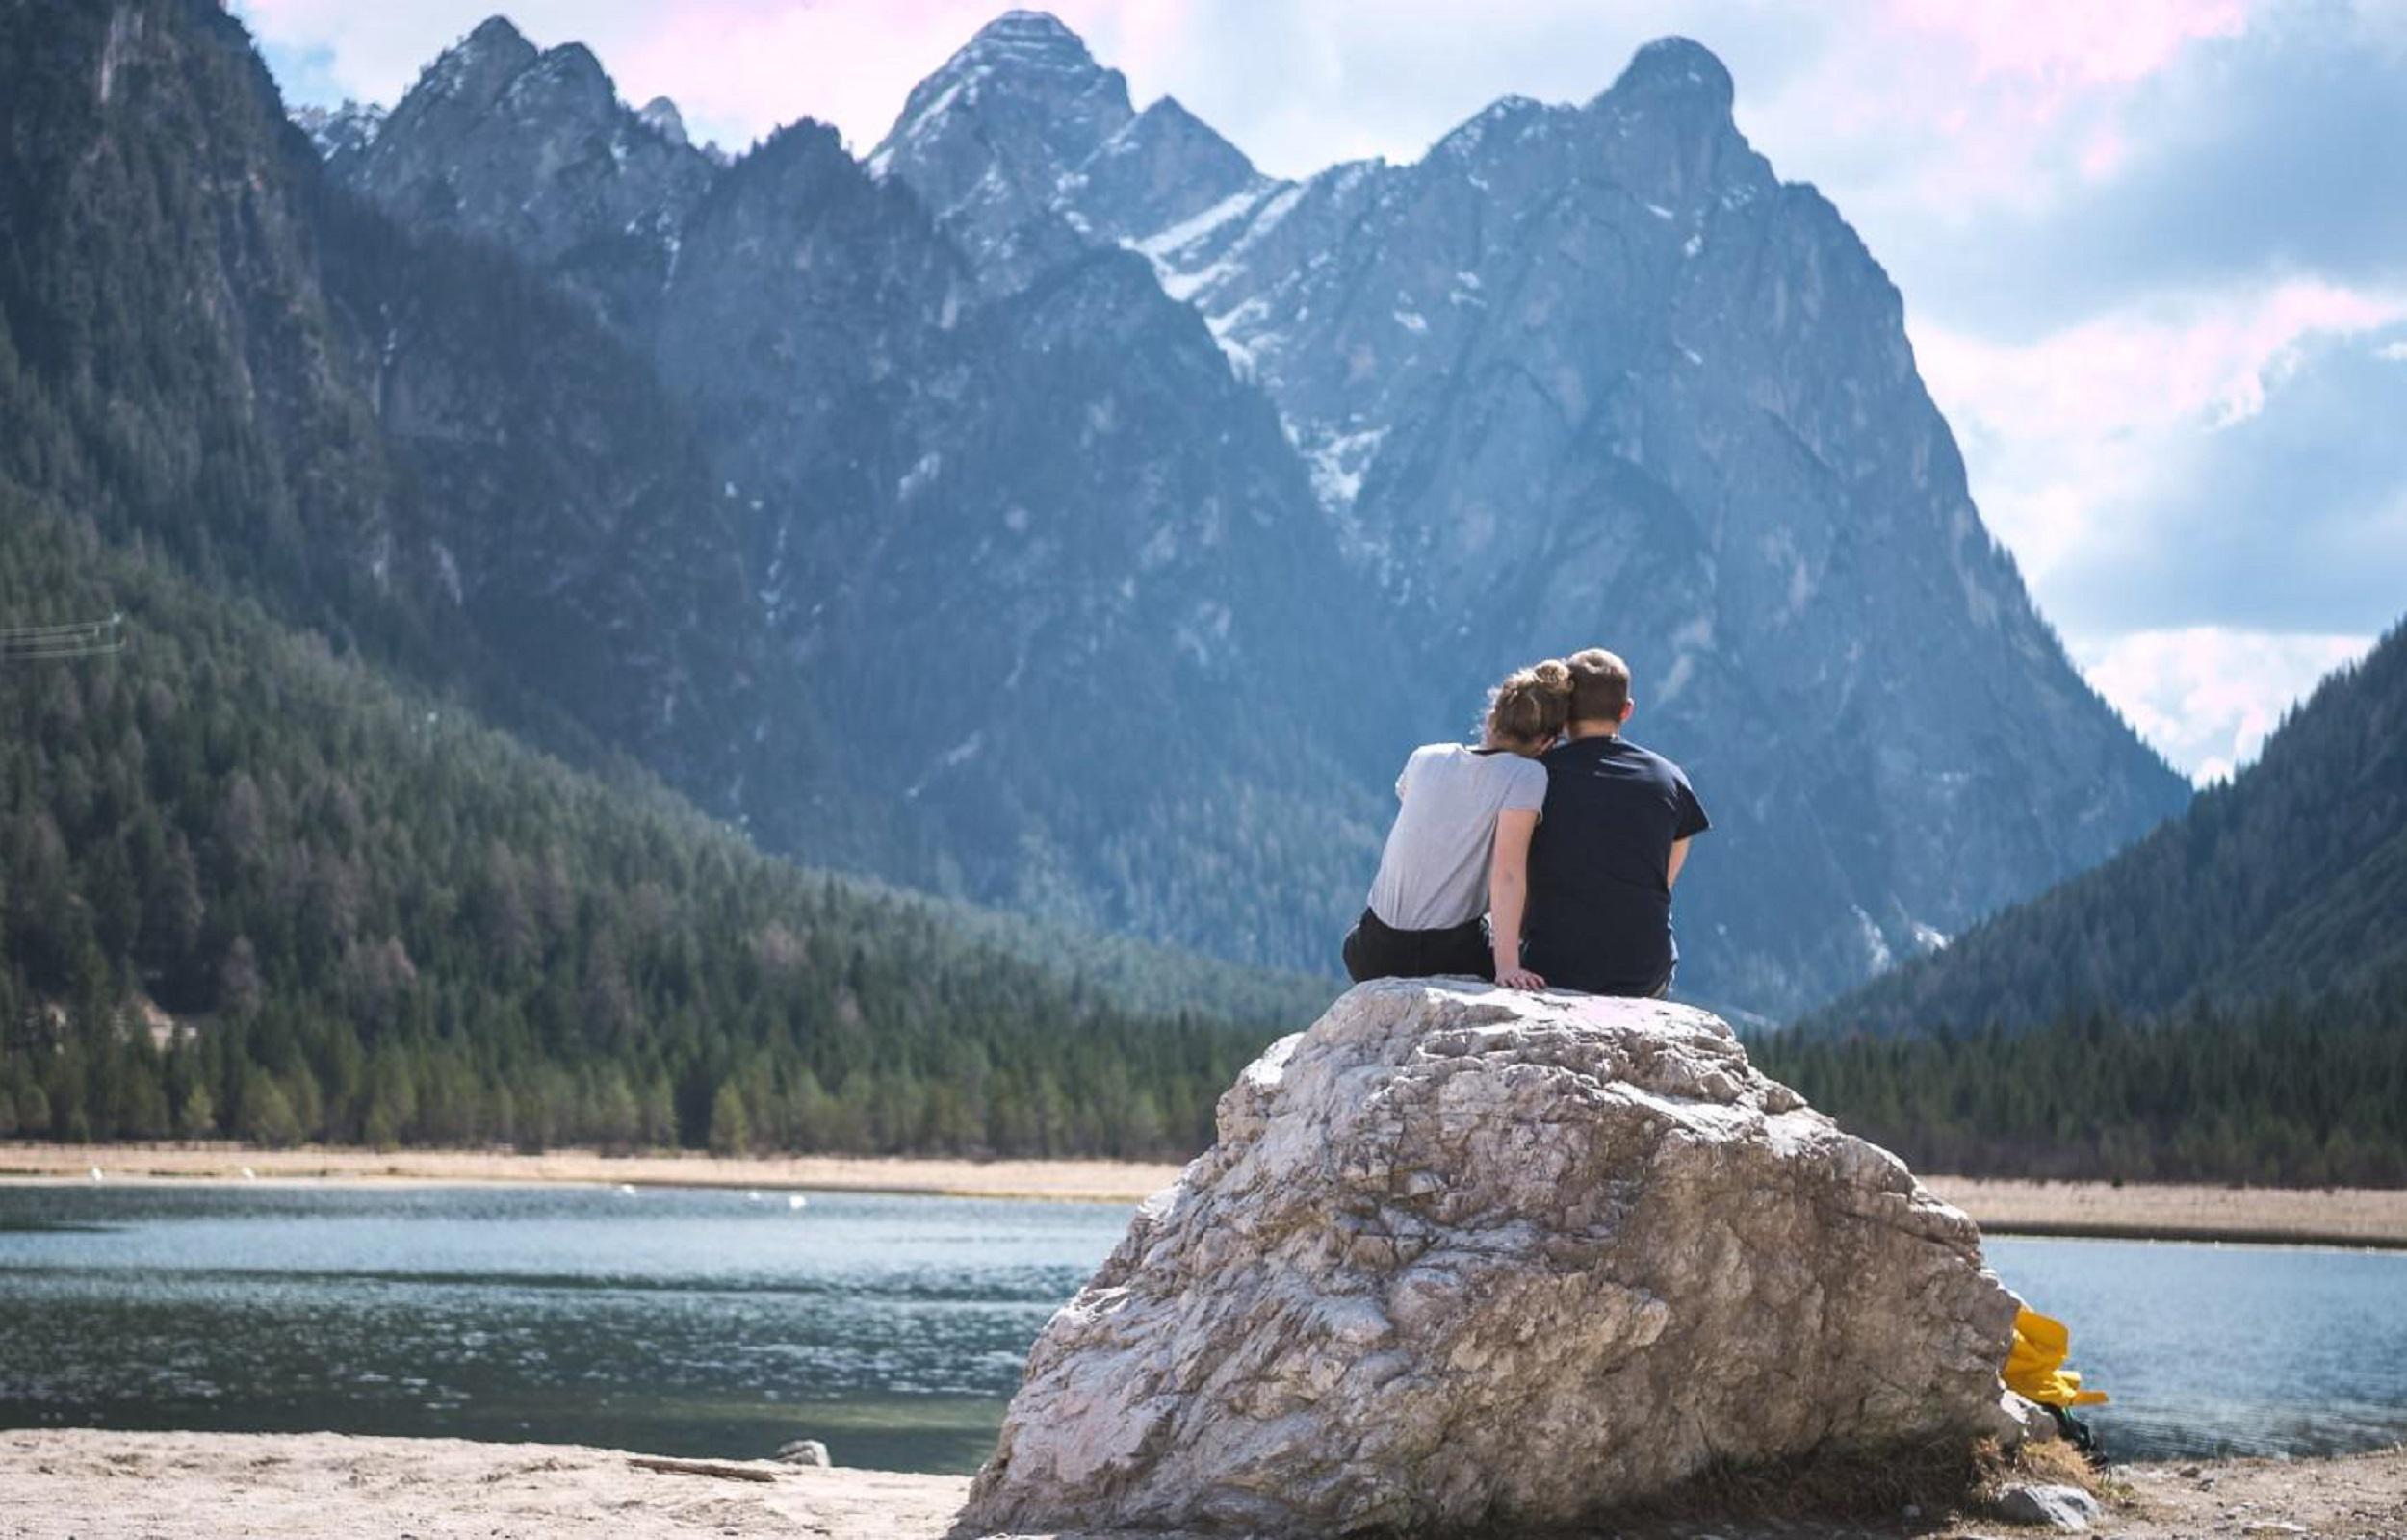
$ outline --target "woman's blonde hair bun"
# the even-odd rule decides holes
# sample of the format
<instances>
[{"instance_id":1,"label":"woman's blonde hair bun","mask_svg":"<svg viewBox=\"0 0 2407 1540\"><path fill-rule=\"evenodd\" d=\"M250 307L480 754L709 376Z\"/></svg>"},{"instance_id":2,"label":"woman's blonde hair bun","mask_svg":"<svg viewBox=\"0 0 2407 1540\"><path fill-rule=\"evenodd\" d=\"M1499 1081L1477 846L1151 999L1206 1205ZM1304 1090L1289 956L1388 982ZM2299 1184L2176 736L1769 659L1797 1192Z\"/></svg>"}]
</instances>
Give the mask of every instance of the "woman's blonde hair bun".
<instances>
[{"instance_id":1,"label":"woman's blonde hair bun","mask_svg":"<svg viewBox=\"0 0 2407 1540\"><path fill-rule=\"evenodd\" d=\"M1567 721L1574 679L1567 664L1561 659L1548 659L1510 674L1491 693L1486 723L1486 735L1495 741L1524 746L1544 745L1559 736Z\"/></svg>"}]
</instances>

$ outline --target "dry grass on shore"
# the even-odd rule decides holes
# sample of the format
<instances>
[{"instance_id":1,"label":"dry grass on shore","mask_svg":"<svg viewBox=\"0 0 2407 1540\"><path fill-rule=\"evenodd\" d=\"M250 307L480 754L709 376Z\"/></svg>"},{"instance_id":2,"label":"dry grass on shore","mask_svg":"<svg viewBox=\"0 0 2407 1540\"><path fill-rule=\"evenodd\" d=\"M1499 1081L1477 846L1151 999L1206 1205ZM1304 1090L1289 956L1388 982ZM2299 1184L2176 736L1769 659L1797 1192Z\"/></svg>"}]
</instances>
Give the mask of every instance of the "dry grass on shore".
<instances>
[{"instance_id":1,"label":"dry grass on shore","mask_svg":"<svg viewBox=\"0 0 2407 1540\"><path fill-rule=\"evenodd\" d=\"M537 1155L466 1150L257 1149L229 1144L75 1145L0 1143L0 1179L87 1180L95 1167L109 1179L241 1180L246 1168L260 1180L379 1180L424 1183L570 1182L919 1194L1133 1204L1176 1179L1176 1165L1101 1161L994 1161L813 1156L720 1159L694 1153L619 1157L568 1149ZM1924 1181L1992 1233L2215 1240L2407 1247L2407 1190L2313 1190L2085 1182L2032 1182L1934 1175Z\"/></svg>"}]
</instances>

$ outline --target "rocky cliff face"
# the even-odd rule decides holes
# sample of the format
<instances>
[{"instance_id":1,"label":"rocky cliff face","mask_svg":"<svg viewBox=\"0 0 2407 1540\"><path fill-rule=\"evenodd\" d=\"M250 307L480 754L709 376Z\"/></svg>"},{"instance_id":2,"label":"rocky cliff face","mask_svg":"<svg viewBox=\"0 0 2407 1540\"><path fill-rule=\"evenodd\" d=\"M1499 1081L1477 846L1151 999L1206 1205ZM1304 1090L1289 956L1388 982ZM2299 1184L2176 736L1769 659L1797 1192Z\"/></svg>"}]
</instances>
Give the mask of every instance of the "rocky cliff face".
<instances>
[{"instance_id":1,"label":"rocky cliff face","mask_svg":"<svg viewBox=\"0 0 2407 1540\"><path fill-rule=\"evenodd\" d=\"M1123 251L1089 251L1008 295L982 295L973 274L903 188L871 180L823 129L789 130L735 167L695 215L656 342L662 371L693 405L742 518L775 633L811 667L833 721L862 724L855 771L909 807L931 857L915 873L982 896L1259 956L1316 959L1353 895L1342 851L1359 858L1372 819L1366 766L1348 757L1379 687L1338 703L1311 701L1292 685L1320 656L1313 614L1372 625L1368 603L1342 591L1340 566L1264 402L1229 375L1199 319L1162 296L1144 262Z\"/></svg>"},{"instance_id":2,"label":"rocky cliff face","mask_svg":"<svg viewBox=\"0 0 2407 1540\"><path fill-rule=\"evenodd\" d=\"M2180 803L2186 789L2082 683L1977 516L1952 439L1915 374L1896 290L1824 198L1777 177L1730 123L1731 81L1707 51L1675 38L1643 49L1618 83L1583 107L1500 101L1409 166L1347 165L1299 184L1272 180L1174 100L1136 109L1124 80L1048 15L1010 13L920 85L865 166L805 124L722 170L661 116L624 108L581 48L538 49L492 22L432 66L362 152L338 151L331 167L395 215L496 244L567 286L648 356L697 426L752 578L754 606L843 718L875 722L897 673L947 704L863 734L862 784L907 794L898 843L853 854L908 878L1269 960L1320 963L1369 872L1386 778L1413 741L1459 732L1481 688L1510 665L1601 641L1639 669L1639 736L1686 762L1718 821L1682 891L1686 988L1773 1015L1827 995L2115 848ZM1142 750L1093 753L1098 727ZM789 821L779 838L844 837Z\"/></svg>"},{"instance_id":3,"label":"rocky cliff face","mask_svg":"<svg viewBox=\"0 0 2407 1540\"><path fill-rule=\"evenodd\" d=\"M1273 1045L1221 1100L1218 1142L1140 1210L1119 1248L1044 1330L960 1532L1153 1529L1293 1535L1533 1531L1575 1525L1713 1466L1969 1443L1993 1425L2017 1302L1981 1265L1977 1230L1883 1151L1853 1139L1753 1068L1724 1024L1695 1010L1648 1002L1551 999L1395 981L1355 988L1308 1031Z\"/></svg>"},{"instance_id":4,"label":"rocky cliff face","mask_svg":"<svg viewBox=\"0 0 2407 1540\"><path fill-rule=\"evenodd\" d=\"M716 167L687 140L673 102L658 101L640 113L626 107L591 51L573 43L540 51L504 19L495 16L432 64L375 132L354 147L338 141L328 167L346 181L373 190L387 211L414 227L471 232L493 240L558 278L613 322L639 321L674 265L684 218L708 188Z\"/></svg>"},{"instance_id":5,"label":"rocky cliff face","mask_svg":"<svg viewBox=\"0 0 2407 1540\"><path fill-rule=\"evenodd\" d=\"M701 438L753 587L745 602L849 745L834 775L890 814L875 830L760 787L740 805L753 829L775 842L969 895L1266 959L1320 962L1351 909L1375 831L1380 765L1363 750L1368 723L1402 714L1401 691L1371 680L1329 700L1294 687L1320 664L1323 626L1360 637L1378 625L1370 595L1353 590L1267 402L1229 373L1200 318L1165 295L1141 257L1071 241L1016 285L995 285L904 183L871 177L824 126L797 123L723 171L693 151L620 159L614 181L582 148L652 133L591 83L582 50L537 51L504 23L487 23L427 69L366 156L332 167L395 216L503 248L582 297L647 357ZM786 708L763 704L764 732ZM631 249L629 228L660 237Z\"/></svg>"}]
</instances>

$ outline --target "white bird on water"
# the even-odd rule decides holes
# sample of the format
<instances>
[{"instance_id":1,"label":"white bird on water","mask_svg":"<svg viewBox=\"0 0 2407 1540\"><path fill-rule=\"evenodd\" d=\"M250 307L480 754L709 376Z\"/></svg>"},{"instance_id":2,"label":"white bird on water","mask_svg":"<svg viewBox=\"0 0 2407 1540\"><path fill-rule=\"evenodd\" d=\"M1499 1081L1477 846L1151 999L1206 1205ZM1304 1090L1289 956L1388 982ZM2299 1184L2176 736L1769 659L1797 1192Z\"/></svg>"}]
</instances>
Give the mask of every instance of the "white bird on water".
<instances>
[{"instance_id":1,"label":"white bird on water","mask_svg":"<svg viewBox=\"0 0 2407 1540\"><path fill-rule=\"evenodd\" d=\"M255 1171L252 1168L246 1166L241 1168L240 1174L246 1181L254 1181L258 1179Z\"/></svg>"},{"instance_id":2,"label":"white bird on water","mask_svg":"<svg viewBox=\"0 0 2407 1540\"><path fill-rule=\"evenodd\" d=\"M757 1190L752 1190L747 1193L746 1198L747 1202L757 1204L764 1200L763 1194Z\"/></svg>"},{"instance_id":3,"label":"white bird on water","mask_svg":"<svg viewBox=\"0 0 2407 1540\"><path fill-rule=\"evenodd\" d=\"M623 1183L618 1185L616 1192L623 1196L632 1196L636 1194L636 1188L632 1184Z\"/></svg>"},{"instance_id":4,"label":"white bird on water","mask_svg":"<svg viewBox=\"0 0 2407 1540\"><path fill-rule=\"evenodd\" d=\"M94 1182L99 1182L104 1179L103 1170L95 1165L90 1168L90 1179Z\"/></svg>"},{"instance_id":5,"label":"white bird on water","mask_svg":"<svg viewBox=\"0 0 2407 1540\"><path fill-rule=\"evenodd\" d=\"M797 1194L792 1194L788 1195L788 1204L789 1211L797 1211L806 1207L808 1201L804 1195Z\"/></svg>"}]
</instances>

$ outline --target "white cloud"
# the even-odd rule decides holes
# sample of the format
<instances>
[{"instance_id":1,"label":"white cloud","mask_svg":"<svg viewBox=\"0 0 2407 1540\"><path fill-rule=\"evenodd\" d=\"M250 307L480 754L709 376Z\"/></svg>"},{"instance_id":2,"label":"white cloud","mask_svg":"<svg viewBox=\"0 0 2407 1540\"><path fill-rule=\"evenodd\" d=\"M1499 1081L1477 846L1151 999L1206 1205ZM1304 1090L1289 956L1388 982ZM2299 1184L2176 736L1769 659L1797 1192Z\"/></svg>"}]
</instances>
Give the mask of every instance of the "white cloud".
<instances>
[{"instance_id":1,"label":"white cloud","mask_svg":"<svg viewBox=\"0 0 2407 1540\"><path fill-rule=\"evenodd\" d=\"M2181 504L2170 496L2206 437L2258 416L2317 340L2355 337L2407 321L2407 292L2366 292L2303 278L2232 291L2158 296L2020 344L1987 340L1925 321L1912 326L1918 365L1963 448L1975 498L1994 532L2013 551L2045 607L2054 578L2100 551L2105 525L2147 508L2166 517L2165 537L2180 538Z\"/></svg>"},{"instance_id":2,"label":"white cloud","mask_svg":"<svg viewBox=\"0 0 2407 1540\"><path fill-rule=\"evenodd\" d=\"M2070 641L2071 652L2090 681L2174 765L2203 784L2250 762L2284 714L2331 671L2364 656L2376 638L2368 635L2271 633L2201 627Z\"/></svg>"}]
</instances>

